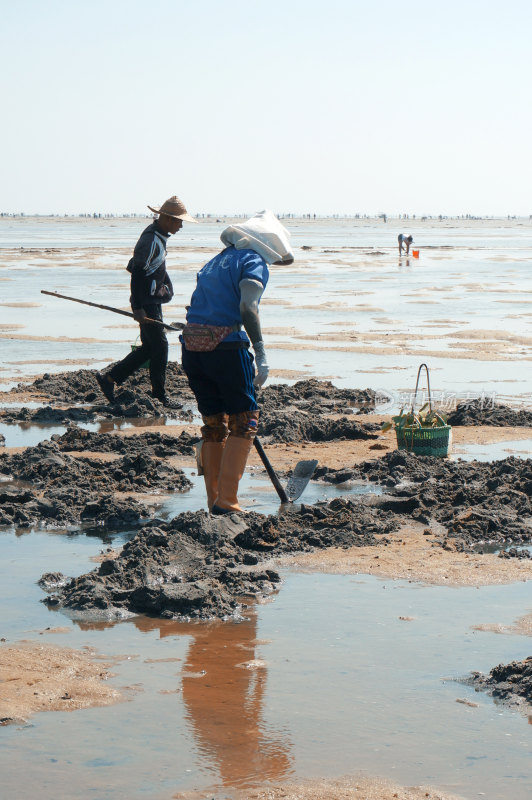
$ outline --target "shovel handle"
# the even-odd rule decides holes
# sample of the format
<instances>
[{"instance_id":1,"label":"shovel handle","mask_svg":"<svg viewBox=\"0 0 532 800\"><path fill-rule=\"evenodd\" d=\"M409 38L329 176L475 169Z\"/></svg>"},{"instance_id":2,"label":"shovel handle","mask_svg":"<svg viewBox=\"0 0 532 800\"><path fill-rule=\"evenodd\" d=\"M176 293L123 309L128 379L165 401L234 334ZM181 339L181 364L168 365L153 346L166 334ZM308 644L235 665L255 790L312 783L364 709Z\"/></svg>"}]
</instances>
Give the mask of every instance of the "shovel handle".
<instances>
[{"instance_id":1,"label":"shovel handle","mask_svg":"<svg viewBox=\"0 0 532 800\"><path fill-rule=\"evenodd\" d=\"M263 463L273 485L282 503L288 503L289 499L274 470L264 450L260 441L256 435L253 441L256 450Z\"/></svg>"},{"instance_id":2,"label":"shovel handle","mask_svg":"<svg viewBox=\"0 0 532 800\"><path fill-rule=\"evenodd\" d=\"M50 296L75 302L100 309L105 310L132 318L134 318L134 314L130 312L105 305L99 304L73 297L60 294L59 293L41 290L41 293ZM170 331L174 331L183 329L184 325L183 323L176 323L172 326L165 323L159 320L156 320L146 317L145 321L149 324L154 324Z\"/></svg>"}]
</instances>

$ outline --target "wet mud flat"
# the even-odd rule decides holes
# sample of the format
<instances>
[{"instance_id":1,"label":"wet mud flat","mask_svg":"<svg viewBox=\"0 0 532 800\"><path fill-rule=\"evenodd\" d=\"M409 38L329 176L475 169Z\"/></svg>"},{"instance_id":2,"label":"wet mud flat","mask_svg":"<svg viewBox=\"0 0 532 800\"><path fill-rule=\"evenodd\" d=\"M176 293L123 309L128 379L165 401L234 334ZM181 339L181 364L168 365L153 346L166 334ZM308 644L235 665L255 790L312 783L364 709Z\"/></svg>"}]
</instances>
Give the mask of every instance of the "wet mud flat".
<instances>
[{"instance_id":1,"label":"wet mud flat","mask_svg":"<svg viewBox=\"0 0 532 800\"><path fill-rule=\"evenodd\" d=\"M153 507L124 496L185 491L191 485L182 472L165 461L168 455L192 456L195 437L183 431L177 436L148 431L141 435L94 434L71 424L66 433L19 453L0 454L0 473L8 479L1 485L0 524L20 526L96 523L111 526L143 524L135 537L91 572L73 579L54 572L42 576L41 585L48 595L45 602L74 616L116 618L139 614L182 619L238 618L247 605L278 591L281 579L274 560L290 553L356 547L387 548L390 535L412 522L426 525L434 546L458 552L478 552L498 546L501 559L527 559L532 538L531 461L511 457L495 463L454 462L395 451L339 470L320 463L315 477L332 484L360 481L385 487L385 495L354 500L347 498L282 510L276 515L247 514L218 520L201 511L180 514L169 522L155 518ZM262 434L269 443L378 439L379 424L356 421L358 408L370 409L376 395L370 390L339 390L330 383L311 380L288 386L271 386L261 394ZM39 379L29 386L20 385L9 396L36 396L58 405L64 402L90 403L94 390L94 371L84 370ZM456 409L466 424L529 425L529 418L503 406L487 417L483 406L467 403L467 409ZM191 401L178 367L172 371L179 405ZM131 393L133 406L147 388L147 376L141 376ZM120 415L119 405L88 408L89 413Z\"/></svg>"},{"instance_id":2,"label":"wet mud flat","mask_svg":"<svg viewBox=\"0 0 532 800\"><path fill-rule=\"evenodd\" d=\"M58 442L46 440L17 454L0 453L0 474L6 478L0 485L0 525L13 525L23 527L40 523L51 526L69 525L89 522L111 525L133 524L149 515L148 508L130 497L119 497L125 493L143 493L185 491L192 485L182 470L174 467L163 460L144 453L142 447L107 462L83 456L74 457L63 451Z\"/></svg>"},{"instance_id":3,"label":"wet mud flat","mask_svg":"<svg viewBox=\"0 0 532 800\"><path fill-rule=\"evenodd\" d=\"M254 513L215 518L202 511L182 513L169 522L153 520L145 525L115 558L106 559L92 572L69 581L56 573L41 576L42 588L53 590L45 600L50 606L67 608L74 617L78 611L100 615L103 609L110 617L120 617L125 612L160 616L164 618L209 619L241 615L243 606L272 594L280 585L280 574L271 565L272 558L279 554L308 551L316 548L376 544L376 538L397 529L397 521L374 508L364 508L346 498L337 498L330 503L307 506L283 514L266 516Z\"/></svg>"},{"instance_id":4,"label":"wet mud flat","mask_svg":"<svg viewBox=\"0 0 532 800\"><path fill-rule=\"evenodd\" d=\"M459 403L456 409L449 414L447 421L450 426L473 426L484 425L500 427L532 427L532 411L525 409L516 409L480 398L466 403Z\"/></svg>"},{"instance_id":5,"label":"wet mud flat","mask_svg":"<svg viewBox=\"0 0 532 800\"><path fill-rule=\"evenodd\" d=\"M88 369L52 374L47 373L30 383L20 383L9 391L0 394L0 402L14 402L43 401L50 404L40 409L12 408L0 409L0 421L11 423L22 421L37 422L94 421L98 419L133 418L145 418L171 415L174 419L192 420L190 406L194 399L180 366L172 362L167 367L167 391L172 400L170 410L166 409L159 401L151 396L151 387L148 370L140 370L115 389L115 403L110 404L103 395L96 380L97 371ZM73 402L76 407L64 408Z\"/></svg>"},{"instance_id":6,"label":"wet mud flat","mask_svg":"<svg viewBox=\"0 0 532 800\"><path fill-rule=\"evenodd\" d=\"M146 370L136 373L115 390L116 403L110 404L103 399L96 378L96 370L82 370L51 375L47 374L28 385L22 383L0 398L9 401L43 400L50 404L38 409L24 407L0 409L0 421L7 423L27 422L65 424L69 422L93 422L106 419L165 417L185 421L192 421L194 399L181 367L170 362L167 373L167 392L172 405L168 409L151 396L149 378ZM310 379L291 386L281 384L266 387L258 398L261 415L261 434L267 443L310 441L315 442L337 439L352 439L377 438L379 428L376 423L361 423L352 418L354 413L374 410L377 394L371 389L360 390L340 389L328 381ZM330 419L327 415L346 414L340 419ZM80 404L65 408L70 403Z\"/></svg>"},{"instance_id":7,"label":"wet mud flat","mask_svg":"<svg viewBox=\"0 0 532 800\"><path fill-rule=\"evenodd\" d=\"M389 496L377 499L381 507L427 525L437 521L442 527L441 546L448 549L481 551L484 545L529 545L532 540L532 460L513 457L494 462L463 462L416 455L402 451L393 451L380 458L341 469L318 468L316 476L325 481L338 484L354 480L365 480L385 486ZM503 557L528 557L515 547L505 552Z\"/></svg>"}]
</instances>

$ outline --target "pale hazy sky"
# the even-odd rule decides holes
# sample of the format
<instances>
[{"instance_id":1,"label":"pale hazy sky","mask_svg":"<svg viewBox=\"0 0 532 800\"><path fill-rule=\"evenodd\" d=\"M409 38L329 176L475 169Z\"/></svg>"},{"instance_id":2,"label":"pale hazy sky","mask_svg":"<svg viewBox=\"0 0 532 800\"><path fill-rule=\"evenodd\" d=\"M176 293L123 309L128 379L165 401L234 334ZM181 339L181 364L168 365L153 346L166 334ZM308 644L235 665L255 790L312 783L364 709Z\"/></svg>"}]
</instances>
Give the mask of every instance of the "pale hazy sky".
<instances>
[{"instance_id":1,"label":"pale hazy sky","mask_svg":"<svg viewBox=\"0 0 532 800\"><path fill-rule=\"evenodd\" d=\"M34 213L139 212L177 192L192 212L247 213L269 207L278 212L313 213L532 214L532 100L532 2L528 0L263 0L18 0L0 0L0 61L2 72L2 121L0 127L0 211Z\"/></svg>"}]
</instances>

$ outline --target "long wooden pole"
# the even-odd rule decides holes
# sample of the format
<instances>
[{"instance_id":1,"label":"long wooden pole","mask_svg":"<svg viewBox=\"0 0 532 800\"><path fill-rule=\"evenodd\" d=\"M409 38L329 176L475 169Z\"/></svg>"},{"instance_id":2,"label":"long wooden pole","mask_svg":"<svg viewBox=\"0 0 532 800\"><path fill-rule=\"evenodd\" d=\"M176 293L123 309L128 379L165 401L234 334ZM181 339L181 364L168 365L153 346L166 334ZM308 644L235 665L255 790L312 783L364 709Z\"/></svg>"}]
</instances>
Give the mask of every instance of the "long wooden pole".
<instances>
[{"instance_id":1,"label":"long wooden pole","mask_svg":"<svg viewBox=\"0 0 532 800\"><path fill-rule=\"evenodd\" d=\"M115 313L132 318L134 318L134 314L130 312L105 305L98 304L91 302L49 291L41 290L41 294L49 295L53 297L64 299ZM165 323L159 320L156 320L146 317L145 321L150 324L155 324L160 326L167 330L176 332L183 329L184 325L183 323L176 323L172 326Z\"/></svg>"}]
</instances>

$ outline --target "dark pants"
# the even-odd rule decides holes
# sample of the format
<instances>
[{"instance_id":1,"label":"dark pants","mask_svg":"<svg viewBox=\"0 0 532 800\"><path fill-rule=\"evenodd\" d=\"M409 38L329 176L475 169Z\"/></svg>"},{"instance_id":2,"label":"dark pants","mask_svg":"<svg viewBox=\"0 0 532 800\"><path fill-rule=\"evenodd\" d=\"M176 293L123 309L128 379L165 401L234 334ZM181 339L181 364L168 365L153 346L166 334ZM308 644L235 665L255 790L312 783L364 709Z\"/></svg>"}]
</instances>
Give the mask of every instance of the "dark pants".
<instances>
[{"instance_id":1,"label":"dark pants","mask_svg":"<svg viewBox=\"0 0 532 800\"><path fill-rule=\"evenodd\" d=\"M108 374L119 385L142 366L146 361L150 362L149 370L153 396L162 399L165 394L165 382L168 357L168 343L164 327L147 323L140 326L140 332L141 346L132 351L122 360L112 367ZM162 321L163 317L160 304L144 305L144 310L148 317Z\"/></svg>"},{"instance_id":2,"label":"dark pants","mask_svg":"<svg viewBox=\"0 0 532 800\"><path fill-rule=\"evenodd\" d=\"M183 345L182 350L182 364L190 386L196 398L199 410L202 416L210 416L224 412L229 415L258 410L253 379L255 373L253 357L247 348L231 349L216 349L210 352L189 352Z\"/></svg>"}]
</instances>

